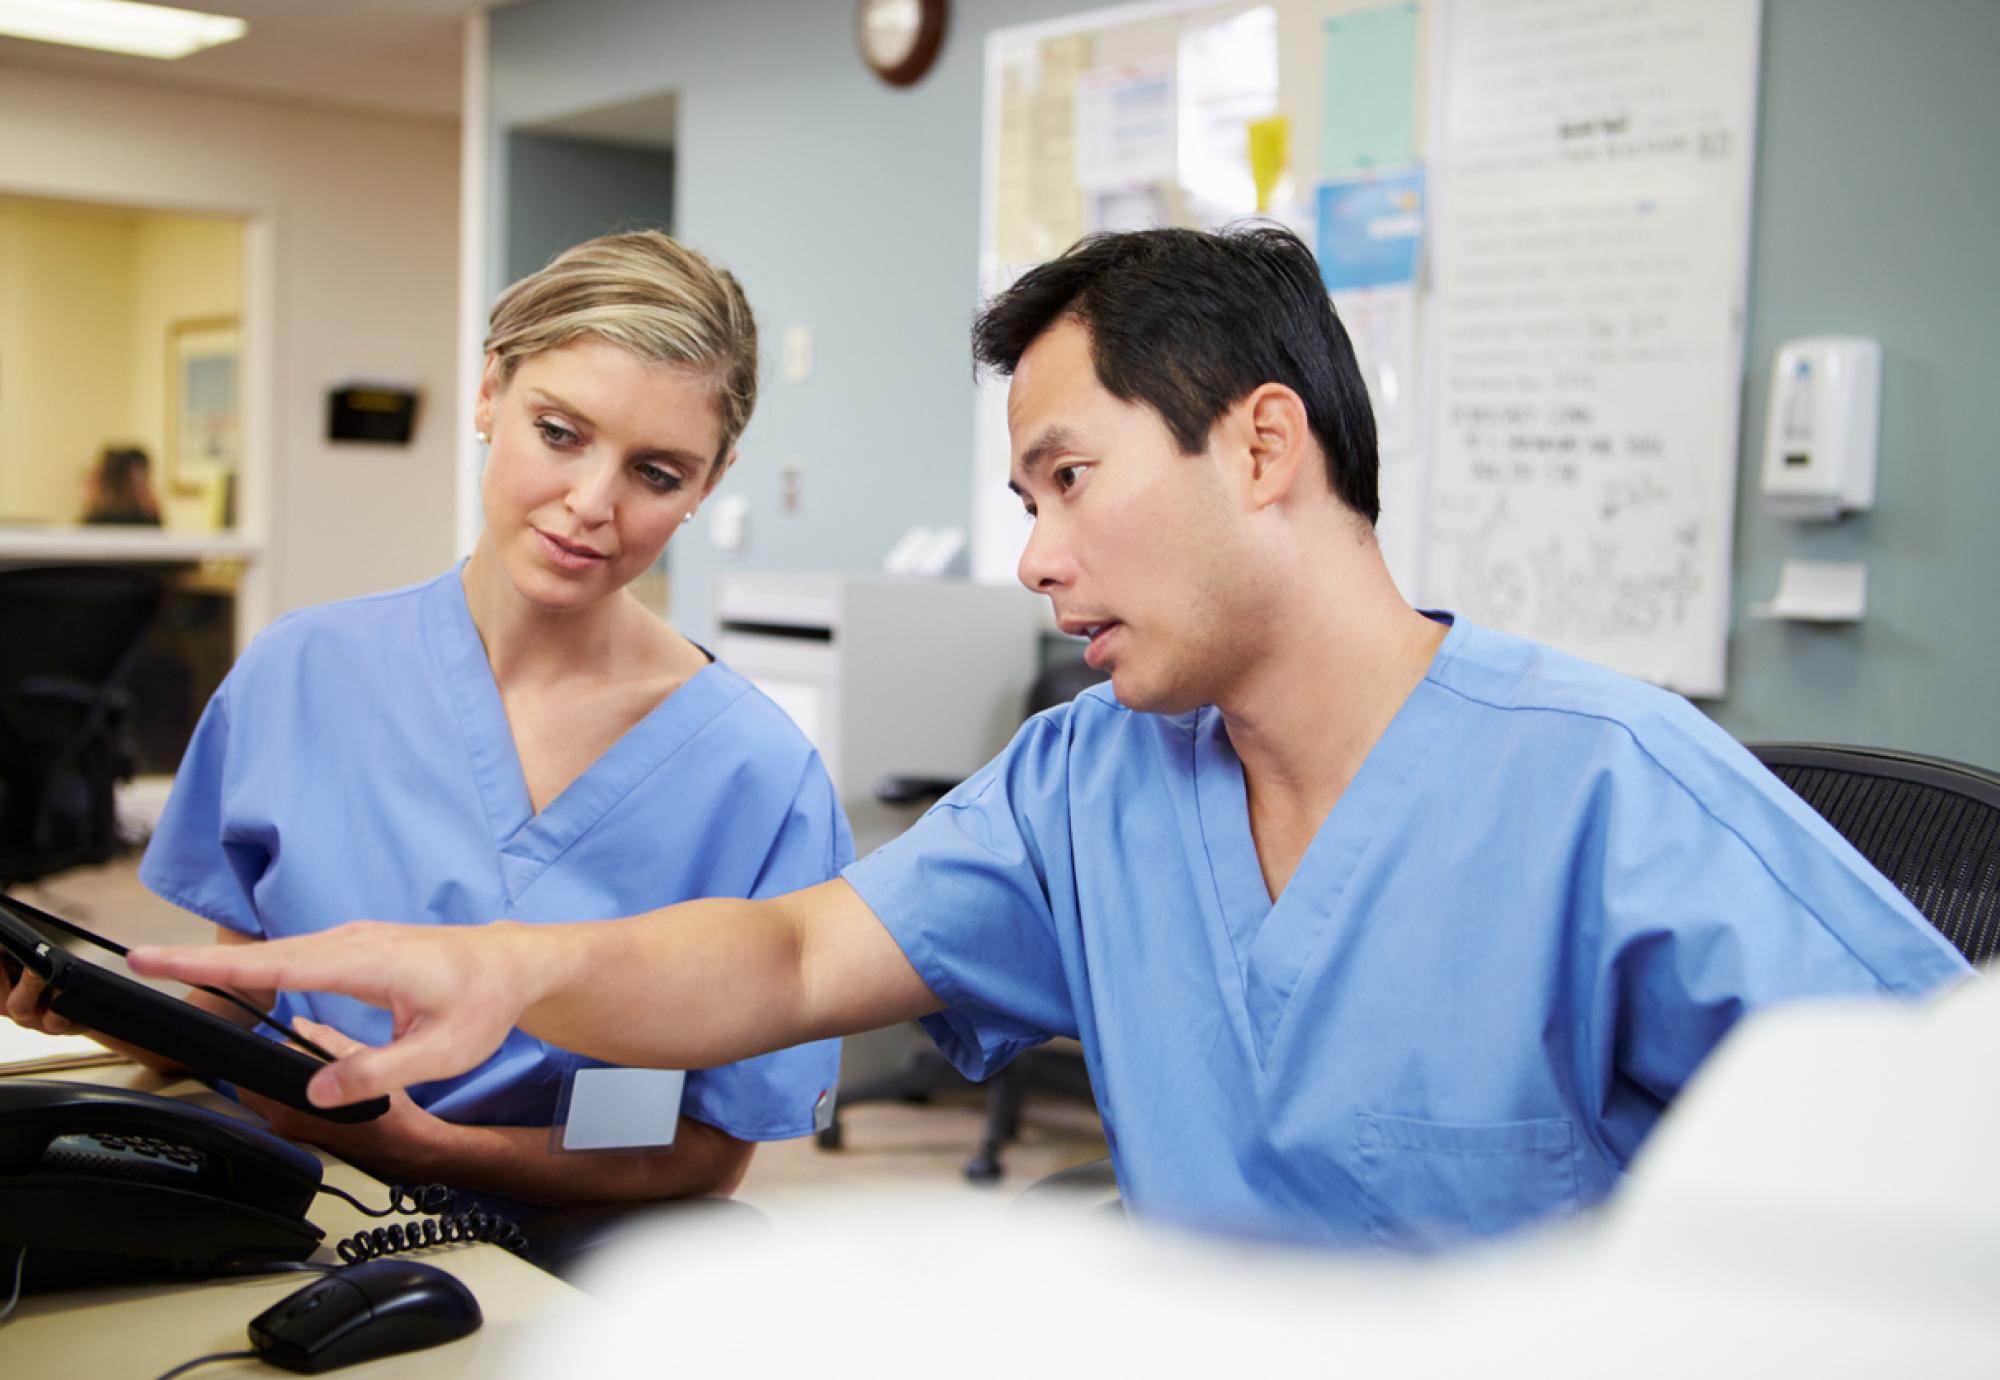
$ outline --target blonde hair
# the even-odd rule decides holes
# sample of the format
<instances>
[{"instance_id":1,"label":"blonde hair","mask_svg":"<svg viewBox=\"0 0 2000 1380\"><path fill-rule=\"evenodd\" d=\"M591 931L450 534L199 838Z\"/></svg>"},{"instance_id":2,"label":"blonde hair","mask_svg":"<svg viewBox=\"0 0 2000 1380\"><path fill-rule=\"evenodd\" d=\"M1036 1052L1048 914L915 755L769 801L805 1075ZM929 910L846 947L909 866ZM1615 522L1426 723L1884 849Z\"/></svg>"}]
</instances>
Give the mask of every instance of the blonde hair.
<instances>
[{"instance_id":1,"label":"blonde hair","mask_svg":"<svg viewBox=\"0 0 2000 1380\"><path fill-rule=\"evenodd\" d=\"M693 367L712 373L723 435L716 461L725 457L749 421L757 391L757 339L754 318L740 286L731 274L661 232L649 230L601 236L564 250L540 270L507 287L492 308L484 351L497 358L503 383L525 358L589 337L623 347L644 361Z\"/></svg>"}]
</instances>

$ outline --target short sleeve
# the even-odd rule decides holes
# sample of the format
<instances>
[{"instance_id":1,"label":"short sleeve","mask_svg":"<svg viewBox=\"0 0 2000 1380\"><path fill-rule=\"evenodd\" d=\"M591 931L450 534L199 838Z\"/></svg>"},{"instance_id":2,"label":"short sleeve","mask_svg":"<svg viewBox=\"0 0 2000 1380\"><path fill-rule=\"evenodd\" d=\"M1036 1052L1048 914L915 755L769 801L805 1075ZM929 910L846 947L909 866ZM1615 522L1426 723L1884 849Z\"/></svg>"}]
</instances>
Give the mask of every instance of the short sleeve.
<instances>
[{"instance_id":1,"label":"short sleeve","mask_svg":"<svg viewBox=\"0 0 2000 1380\"><path fill-rule=\"evenodd\" d=\"M241 836L233 838L229 812L232 727L228 684L227 680L206 706L176 773L165 810L153 832L138 872L144 886L169 902L242 934L261 937L264 931L252 898L254 886L270 861L263 847Z\"/></svg>"},{"instance_id":2,"label":"short sleeve","mask_svg":"<svg viewBox=\"0 0 2000 1380\"><path fill-rule=\"evenodd\" d=\"M1637 802L1627 793L1620 821L1603 833L1605 873L1591 893L1601 935L1596 1039L1606 1071L1604 1134L1610 1149L1627 1159L1660 1106L1671 1101L1736 1021L1752 1010L1794 999L1859 994L1923 995L1967 975L1970 966L1884 879L1818 818L1763 810L1754 819L1755 844L1681 788L1673 785Z\"/></svg>"},{"instance_id":3,"label":"short sleeve","mask_svg":"<svg viewBox=\"0 0 2000 1380\"><path fill-rule=\"evenodd\" d=\"M832 1092L838 1077L840 1041L823 1039L689 1075L683 1098L683 1113L741 1140L773 1140L812 1134L815 1110L821 1094ZM831 880L853 857L850 828L824 768L814 753L808 760L750 894L753 899L778 896Z\"/></svg>"},{"instance_id":4,"label":"short sleeve","mask_svg":"<svg viewBox=\"0 0 2000 1380\"><path fill-rule=\"evenodd\" d=\"M750 894L753 900L779 896L830 880L853 860L853 842L847 819L817 754L812 755Z\"/></svg>"},{"instance_id":5,"label":"short sleeve","mask_svg":"<svg viewBox=\"0 0 2000 1380\"><path fill-rule=\"evenodd\" d=\"M1076 1036L1076 1018L1067 983L1059 914L1075 920L1067 772L1072 705L1031 718L1004 752L937 804L904 834L848 868L843 875L874 913L945 1008L922 1022L943 1053L970 1079L985 1079L1024 1050L1057 1035Z\"/></svg>"}]
</instances>

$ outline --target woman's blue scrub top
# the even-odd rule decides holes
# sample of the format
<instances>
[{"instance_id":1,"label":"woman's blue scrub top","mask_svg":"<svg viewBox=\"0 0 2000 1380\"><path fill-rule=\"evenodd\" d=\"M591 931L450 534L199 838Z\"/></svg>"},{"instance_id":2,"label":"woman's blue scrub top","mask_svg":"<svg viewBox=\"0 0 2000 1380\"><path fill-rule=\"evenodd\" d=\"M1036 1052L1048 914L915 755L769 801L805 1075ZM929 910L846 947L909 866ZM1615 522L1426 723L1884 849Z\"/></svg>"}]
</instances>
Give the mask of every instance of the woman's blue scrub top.
<instances>
[{"instance_id":1,"label":"woman's blue scrub top","mask_svg":"<svg viewBox=\"0 0 2000 1380\"><path fill-rule=\"evenodd\" d=\"M1272 904L1249 829L1243 771L1214 708L1167 718L1123 709L1103 685L1028 722L1008 749L900 837L845 872L946 1009L925 1022L938 1044L967 1075L982 1078L1051 1034L1081 1040L1125 1197L1137 1210L1202 1228L1349 1244L1423 1245L1494 1233L1601 1199L1689 1075L1740 1015L1765 1003L1816 993L1923 993L1968 971L1962 958L1857 853L1742 748L1680 698L1522 640L1458 622Z\"/></svg>"},{"instance_id":2,"label":"woman's blue scrub top","mask_svg":"<svg viewBox=\"0 0 2000 1380\"><path fill-rule=\"evenodd\" d=\"M503 918L546 923L622 917L690 898L773 896L828 880L853 856L849 828L818 756L785 714L727 666L713 662L659 704L539 814L534 812L498 690L455 570L421 586L296 612L273 623L243 654L202 716L139 872L144 883L163 898L231 929L265 938L304 934L360 918L471 926ZM823 1041L687 1076L682 1112L746 1141L810 1134L816 1100L836 1082L838 1041ZM461 1077L411 1089L419 1104L454 1122L504 1125L551 1125L563 1074L580 1061L517 1030L485 1065ZM322 1020L371 1045L389 1041L390 1016L347 997L285 993L279 1014Z\"/></svg>"}]
</instances>

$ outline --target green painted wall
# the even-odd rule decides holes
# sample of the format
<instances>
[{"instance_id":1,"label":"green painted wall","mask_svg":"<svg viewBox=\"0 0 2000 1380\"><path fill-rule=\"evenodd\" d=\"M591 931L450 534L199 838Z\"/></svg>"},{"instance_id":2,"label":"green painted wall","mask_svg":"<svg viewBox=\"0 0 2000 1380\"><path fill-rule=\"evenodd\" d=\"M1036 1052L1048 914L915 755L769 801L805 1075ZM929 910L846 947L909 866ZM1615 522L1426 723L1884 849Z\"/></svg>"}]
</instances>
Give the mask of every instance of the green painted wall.
<instances>
[{"instance_id":1,"label":"green painted wall","mask_svg":"<svg viewBox=\"0 0 2000 1380\"><path fill-rule=\"evenodd\" d=\"M1730 695L1708 709L1731 731L1752 741L1790 738L1878 744L2000 766L2000 620L1991 607L2000 590L2000 385L2000 263L1993 226L2000 225L2000 5L1988 0L1769 0L1766 10L1752 260L1735 584L1736 628L1730 643ZM1826 333L1874 335L1885 348L1877 508L1832 524L1783 523L1762 513L1755 493L1773 353L1782 339ZM1832 629L1761 622L1741 616L1747 603L1770 596L1784 557L1867 561L1870 611L1861 624Z\"/></svg>"},{"instance_id":2,"label":"green painted wall","mask_svg":"<svg viewBox=\"0 0 2000 1380\"><path fill-rule=\"evenodd\" d=\"M672 234L673 157L670 152L513 131L506 140L510 195L504 240L505 281L510 282L539 269L560 250L597 235L639 229L660 229Z\"/></svg>"}]
</instances>

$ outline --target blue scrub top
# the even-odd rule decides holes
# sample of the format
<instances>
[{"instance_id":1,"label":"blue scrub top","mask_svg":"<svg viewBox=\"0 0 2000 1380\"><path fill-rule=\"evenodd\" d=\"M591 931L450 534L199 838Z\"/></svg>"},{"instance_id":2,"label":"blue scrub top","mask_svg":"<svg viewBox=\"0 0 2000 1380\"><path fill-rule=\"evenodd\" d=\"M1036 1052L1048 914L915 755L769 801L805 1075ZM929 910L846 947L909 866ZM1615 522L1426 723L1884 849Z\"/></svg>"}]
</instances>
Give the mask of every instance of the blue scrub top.
<instances>
[{"instance_id":1,"label":"blue scrub top","mask_svg":"<svg viewBox=\"0 0 2000 1380\"><path fill-rule=\"evenodd\" d=\"M1103 685L1028 722L1008 749L900 837L845 872L946 1009L925 1022L941 1049L970 1077L984 1077L1051 1034L1081 1040L1126 1200L1141 1212L1207 1229L1354 1245L1428 1245L1498 1232L1601 1199L1699 1062L1748 1009L1814 993L1924 993L1969 971L1960 955L1819 817L1685 700L1549 649L1459 621L1319 831L1274 906L1250 834L1243 771L1214 708L1169 718L1124 710Z\"/></svg>"},{"instance_id":2,"label":"blue scrub top","mask_svg":"<svg viewBox=\"0 0 2000 1380\"><path fill-rule=\"evenodd\" d=\"M265 937L297 936L363 918L469 926L504 918L545 923L621 917L690 898L774 896L827 880L853 857L850 830L817 754L783 712L723 663L711 663L658 705L540 813L534 812L497 686L455 570L418 587L296 612L276 621L247 649L203 714L141 867L141 880L161 897L235 931ZM682 1112L744 1140L810 1134L815 1102L836 1081L838 1041L824 1041L688 1075ZM411 1089L419 1104L454 1122L505 1125L550 1125L564 1073L582 1061L515 1030L492 1059L467 1075ZM285 993L279 1013L322 1020L371 1045L389 1041L388 1013L341 996Z\"/></svg>"}]
</instances>

